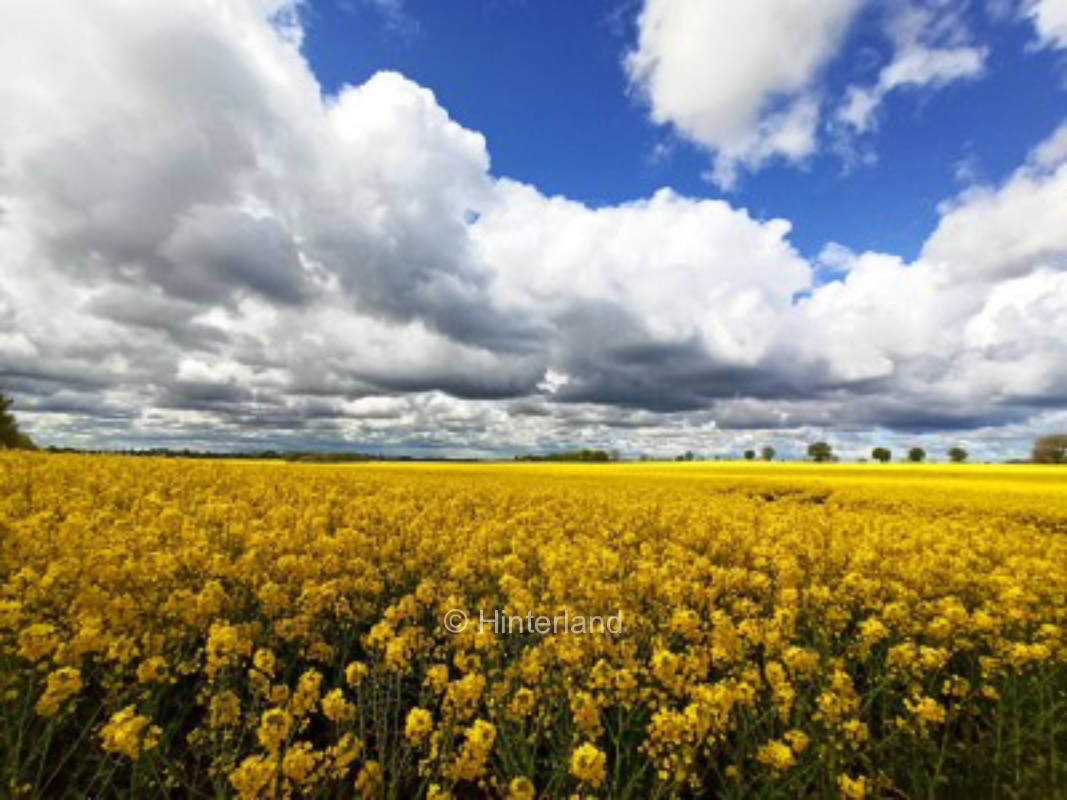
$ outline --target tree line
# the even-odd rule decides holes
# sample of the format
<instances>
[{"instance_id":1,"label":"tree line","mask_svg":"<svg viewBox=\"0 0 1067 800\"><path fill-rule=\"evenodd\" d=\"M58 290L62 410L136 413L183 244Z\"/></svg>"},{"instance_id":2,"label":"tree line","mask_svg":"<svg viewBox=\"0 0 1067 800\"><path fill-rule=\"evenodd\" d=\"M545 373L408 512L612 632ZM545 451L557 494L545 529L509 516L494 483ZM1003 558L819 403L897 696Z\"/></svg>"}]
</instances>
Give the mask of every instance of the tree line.
<instances>
[{"instance_id":1,"label":"tree line","mask_svg":"<svg viewBox=\"0 0 1067 800\"><path fill-rule=\"evenodd\" d=\"M824 462L836 460L831 445L824 441L811 443L807 449L808 456L817 462ZM946 451L949 460L953 463L965 463L969 456L968 451L959 446L953 446ZM871 450L871 458L875 461L882 463L889 463L892 459L892 451L888 448L879 445ZM905 457L908 462L915 463L921 463L927 459L927 453L924 448L915 446L908 449Z\"/></svg>"},{"instance_id":2,"label":"tree line","mask_svg":"<svg viewBox=\"0 0 1067 800\"><path fill-rule=\"evenodd\" d=\"M568 462L603 463L620 460L618 454L614 452L601 449L582 448L583 449L537 454L522 454L514 456L515 461L550 462Z\"/></svg>"},{"instance_id":3,"label":"tree line","mask_svg":"<svg viewBox=\"0 0 1067 800\"><path fill-rule=\"evenodd\" d=\"M1041 437L1036 440L1032 449L1030 460L1034 463L1045 464L1067 464L1067 434L1056 434ZM832 447L828 442L822 441L810 444L807 449L808 457L817 462L826 462L836 460ZM968 451L959 445L949 448L946 452L949 461L953 463L965 463L969 457ZM907 461L913 463L921 463L927 459L927 451L921 447L916 446L908 449L905 456ZM892 460L892 451L888 448L879 446L872 449L870 458L881 463L887 463ZM744 454L747 459L754 458L754 452L750 450Z\"/></svg>"}]
</instances>

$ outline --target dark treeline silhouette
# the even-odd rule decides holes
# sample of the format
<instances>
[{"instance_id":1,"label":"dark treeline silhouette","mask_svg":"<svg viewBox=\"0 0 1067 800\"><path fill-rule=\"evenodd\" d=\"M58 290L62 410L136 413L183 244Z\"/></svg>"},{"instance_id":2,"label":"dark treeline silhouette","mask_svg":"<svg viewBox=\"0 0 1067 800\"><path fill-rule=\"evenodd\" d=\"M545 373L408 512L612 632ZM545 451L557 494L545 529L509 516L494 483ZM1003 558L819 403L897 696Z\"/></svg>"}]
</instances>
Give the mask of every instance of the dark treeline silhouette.
<instances>
[{"instance_id":1,"label":"dark treeline silhouette","mask_svg":"<svg viewBox=\"0 0 1067 800\"><path fill-rule=\"evenodd\" d=\"M108 454L141 457L197 459L258 460L282 460L295 463L347 463L407 461L416 462L472 462L480 459L427 456L392 455L358 452L336 451L282 451L272 450L248 451L207 451L203 450L162 448L118 449L93 449L49 446L43 449L48 453Z\"/></svg>"},{"instance_id":2,"label":"dark treeline silhouette","mask_svg":"<svg viewBox=\"0 0 1067 800\"><path fill-rule=\"evenodd\" d=\"M560 462L581 462L604 463L619 460L616 455L606 450L582 448L578 450L555 452L540 454L521 454L514 457L515 461L534 461L539 462L543 461Z\"/></svg>"}]
</instances>

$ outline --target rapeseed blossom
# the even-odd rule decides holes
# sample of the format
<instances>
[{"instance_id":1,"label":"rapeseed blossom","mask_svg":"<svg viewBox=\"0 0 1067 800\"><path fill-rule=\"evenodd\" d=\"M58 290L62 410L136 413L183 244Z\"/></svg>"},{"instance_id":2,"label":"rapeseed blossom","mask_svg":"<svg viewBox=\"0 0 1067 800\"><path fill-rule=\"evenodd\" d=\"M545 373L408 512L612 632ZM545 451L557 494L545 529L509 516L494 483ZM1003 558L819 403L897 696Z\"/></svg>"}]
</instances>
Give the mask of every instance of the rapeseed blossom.
<instances>
[{"instance_id":1,"label":"rapeseed blossom","mask_svg":"<svg viewBox=\"0 0 1067 800\"><path fill-rule=\"evenodd\" d=\"M38 760L65 756L53 748L85 737L63 778L75 783L105 773L140 794L233 792L239 798L318 796L533 797L643 795L815 796L834 789L843 797L928 795L925 773L951 781L1022 759L1022 774L1064 783L1067 754L1047 750L1061 741L1054 690L1067 674L1067 490L1059 472L974 470L898 485L875 469L801 475L800 468L769 466L723 476L714 465L587 467L523 465L341 467L0 453L0 686L5 718L27 726L16 768L11 784L39 797L63 793ZM620 635L494 631L476 620L504 616L621 616ZM1008 766L993 775L1012 796L1048 796L1044 784L1023 785ZM472 623L456 634L441 624L448 611L460 610ZM967 749L951 741L939 766L941 740L966 730Z\"/></svg>"}]
</instances>

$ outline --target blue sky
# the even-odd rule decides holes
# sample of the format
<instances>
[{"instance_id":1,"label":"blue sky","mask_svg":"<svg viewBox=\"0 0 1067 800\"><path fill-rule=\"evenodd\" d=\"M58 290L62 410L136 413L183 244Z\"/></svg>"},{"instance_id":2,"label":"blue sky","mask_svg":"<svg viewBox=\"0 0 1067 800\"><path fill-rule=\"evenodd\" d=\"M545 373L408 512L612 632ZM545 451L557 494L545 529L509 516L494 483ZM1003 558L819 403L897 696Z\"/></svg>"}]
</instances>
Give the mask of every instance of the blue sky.
<instances>
[{"instance_id":1,"label":"blue sky","mask_svg":"<svg viewBox=\"0 0 1067 800\"><path fill-rule=\"evenodd\" d=\"M1028 151L1057 127L1065 111L1063 56L1053 49L1035 49L1029 24L1023 19L993 19L979 3L959 3L972 30L991 50L987 69L981 79L960 82L936 91L917 89L888 96L880 112L880 130L864 138L863 146L878 157L873 165L848 166L834 153L810 157L801 167L778 163L742 180L735 191L724 192L704 179L708 154L648 119L641 97L633 91L621 60L634 42L638 2L523 2L519 0L383 3L366 0L313 0L305 10L307 58L326 91L361 83L379 70L397 70L433 91L455 120L486 135L494 173L534 183L545 193L564 195L597 207L648 196L662 185L694 197L724 197L761 218L780 216L794 221L793 242L807 256L814 257L831 240L857 250L882 250L913 258L937 223L937 205L972 181L998 182L1018 166ZM857 79L869 78L892 54L883 34L883 8L876 3L860 13L821 79L832 96ZM956 171L964 163L974 172L962 180Z\"/></svg>"},{"instance_id":2,"label":"blue sky","mask_svg":"<svg viewBox=\"0 0 1067 800\"><path fill-rule=\"evenodd\" d=\"M732 455L770 443L782 454L802 454L806 442L826 438L846 457L865 456L873 445L922 446L934 455L961 443L978 458L1021 457L1037 435L1067 430L1067 0L629 0L625 2L361 0L191 0L157 5L116 0L17 0L0 36L0 388L13 396L21 424L43 444L106 447L350 449L446 455L499 455L582 446L611 447L624 453Z\"/></svg>"}]
</instances>

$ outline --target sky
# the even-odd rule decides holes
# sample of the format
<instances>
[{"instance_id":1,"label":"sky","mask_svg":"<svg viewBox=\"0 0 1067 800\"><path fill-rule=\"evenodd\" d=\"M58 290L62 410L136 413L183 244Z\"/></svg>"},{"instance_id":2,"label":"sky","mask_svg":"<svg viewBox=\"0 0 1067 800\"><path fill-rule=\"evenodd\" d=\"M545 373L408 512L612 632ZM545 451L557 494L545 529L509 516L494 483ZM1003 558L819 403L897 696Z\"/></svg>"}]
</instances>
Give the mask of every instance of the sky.
<instances>
[{"instance_id":1,"label":"sky","mask_svg":"<svg viewBox=\"0 0 1067 800\"><path fill-rule=\"evenodd\" d=\"M627 455L732 455L768 444L788 458L823 438L849 459L876 447L924 446L935 458L960 443L978 460L1024 457L1036 435L1067 430L1067 0L755 0L739 3L711 0L456 0L193 0L165 5L136 0L7 0L0 42L0 390L13 395L20 424L41 444L97 448L348 449L411 455L498 456L582 446L614 448Z\"/></svg>"}]
</instances>

